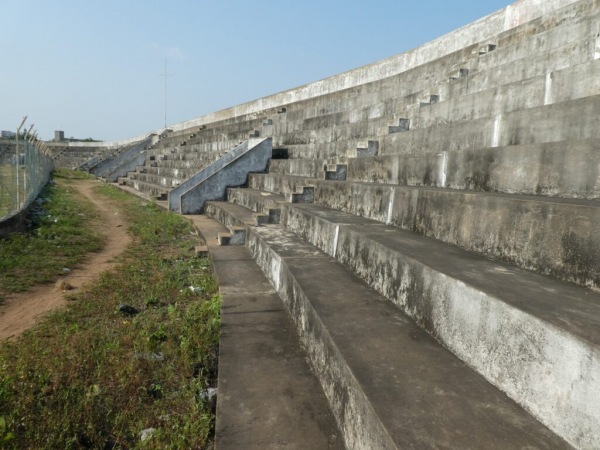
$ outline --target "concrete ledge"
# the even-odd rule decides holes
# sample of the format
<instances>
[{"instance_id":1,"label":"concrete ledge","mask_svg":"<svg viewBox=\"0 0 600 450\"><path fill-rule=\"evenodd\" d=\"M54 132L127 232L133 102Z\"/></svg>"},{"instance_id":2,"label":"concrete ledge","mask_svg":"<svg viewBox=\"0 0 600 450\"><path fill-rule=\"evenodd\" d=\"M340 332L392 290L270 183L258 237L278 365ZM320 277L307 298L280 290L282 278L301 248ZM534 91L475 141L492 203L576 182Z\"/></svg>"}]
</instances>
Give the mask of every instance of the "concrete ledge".
<instances>
[{"instance_id":1,"label":"concrete ledge","mask_svg":"<svg viewBox=\"0 0 600 450\"><path fill-rule=\"evenodd\" d=\"M600 228L600 206L595 201L551 198L539 196L525 196L442 189L409 187L377 183L343 182L319 180L284 175L256 174L251 176L249 184L251 188L287 195L302 186L310 185L314 187L314 203L398 227L451 244L492 259L510 262L524 268L587 287L600 288L600 239L593 230Z\"/></svg>"},{"instance_id":2,"label":"concrete ledge","mask_svg":"<svg viewBox=\"0 0 600 450\"><path fill-rule=\"evenodd\" d=\"M429 336L335 262L290 233L271 226L250 229L248 247L291 312L344 435L347 448L524 448L568 448L566 444L547 430L440 346Z\"/></svg>"},{"instance_id":3,"label":"concrete ledge","mask_svg":"<svg viewBox=\"0 0 600 450\"><path fill-rule=\"evenodd\" d=\"M249 173L265 171L272 156L272 141L270 137L266 139L250 139L169 192L169 208L174 211L178 211L184 214L202 213L205 201L224 199L226 192L226 188L245 184Z\"/></svg>"},{"instance_id":4,"label":"concrete ledge","mask_svg":"<svg viewBox=\"0 0 600 450\"><path fill-rule=\"evenodd\" d=\"M424 152L351 159L348 162L348 180L353 181L414 186L448 187L454 189L466 189L478 191L494 191L512 193L594 199L600 198L600 156L597 150L600 146L600 139L587 139L548 143L510 146L459 151L447 151L439 153ZM291 175L302 175L289 170ZM277 173L285 173L281 170Z\"/></svg>"},{"instance_id":5,"label":"concrete ledge","mask_svg":"<svg viewBox=\"0 0 600 450\"><path fill-rule=\"evenodd\" d=\"M144 165L145 158L139 156L145 152L145 148L151 144L154 137L150 136L140 142L133 143L129 148L124 150L119 153L100 162L89 171L97 177L104 178L109 182L115 182L118 177L126 175L130 171L134 170L137 165ZM132 161L136 163L134 165Z\"/></svg>"},{"instance_id":6,"label":"concrete ledge","mask_svg":"<svg viewBox=\"0 0 600 450\"><path fill-rule=\"evenodd\" d=\"M144 182L139 180L131 179L120 177L118 180L119 184L123 183L127 186L140 193L139 195L147 198L152 200L161 199L166 199L167 194L168 190L165 186L161 186Z\"/></svg>"},{"instance_id":7,"label":"concrete ledge","mask_svg":"<svg viewBox=\"0 0 600 450\"><path fill-rule=\"evenodd\" d=\"M144 166L146 159L146 151L142 151L137 154L135 154L121 163L103 173L101 177L105 178L107 182L116 182L119 177L127 176L128 172L134 171L138 166Z\"/></svg>"},{"instance_id":8,"label":"concrete ledge","mask_svg":"<svg viewBox=\"0 0 600 450\"><path fill-rule=\"evenodd\" d=\"M236 228L246 228L246 226L256 225L255 217L253 212L238 205L225 202L206 202L205 215L220 222L229 229Z\"/></svg>"},{"instance_id":9,"label":"concrete ledge","mask_svg":"<svg viewBox=\"0 0 600 450\"><path fill-rule=\"evenodd\" d=\"M456 121L423 128L415 128L403 133L392 134L381 138L379 155L420 152L425 147L431 152L441 153L445 151L472 150L490 147L500 147L514 145L523 145L600 138L600 130L596 125L595 118L600 115L600 95L516 111L496 116L464 121Z\"/></svg>"},{"instance_id":10,"label":"concrete ledge","mask_svg":"<svg viewBox=\"0 0 600 450\"><path fill-rule=\"evenodd\" d=\"M523 196L442 189L406 187L389 185L342 182L319 182L314 182L315 190L314 199L316 203L392 225L451 244L493 259L510 262L524 268L587 287L600 288L600 240L594 231L600 226L600 206L593 201L569 199L554 199L538 196Z\"/></svg>"},{"instance_id":11,"label":"concrete ledge","mask_svg":"<svg viewBox=\"0 0 600 450\"><path fill-rule=\"evenodd\" d=\"M533 19L553 14L569 16L578 7L576 0L558 0L542 2L538 0L528 0L517 2L498 12L470 24L411 51L303 86L246 103L173 126L174 130L182 130L242 115L255 113L269 109L276 110L291 103L328 94L386 78L404 72L470 45L479 44L494 38L499 34L524 24Z\"/></svg>"},{"instance_id":12,"label":"concrete ledge","mask_svg":"<svg viewBox=\"0 0 600 450\"><path fill-rule=\"evenodd\" d=\"M261 449L343 449L343 442L318 381L312 373L300 345L294 326L280 300L244 246L221 247L216 244L216 235L226 229L222 225L203 216L189 216L206 241L213 261L213 268L220 284L221 306L221 335L219 349L219 375L215 446L218 450Z\"/></svg>"},{"instance_id":13,"label":"concrete ledge","mask_svg":"<svg viewBox=\"0 0 600 450\"><path fill-rule=\"evenodd\" d=\"M241 205L253 211L267 215L269 223L279 223L281 208L283 204L287 203L284 196L251 189L228 189L228 201L234 203Z\"/></svg>"},{"instance_id":14,"label":"concrete ledge","mask_svg":"<svg viewBox=\"0 0 600 450\"><path fill-rule=\"evenodd\" d=\"M335 257L410 316L454 353L531 412L543 422L578 448L597 448L600 444L600 410L596 407L600 400L600 333L600 295L565 283L476 257L449 246L365 219L316 205L287 205L282 211L282 224Z\"/></svg>"}]
</instances>

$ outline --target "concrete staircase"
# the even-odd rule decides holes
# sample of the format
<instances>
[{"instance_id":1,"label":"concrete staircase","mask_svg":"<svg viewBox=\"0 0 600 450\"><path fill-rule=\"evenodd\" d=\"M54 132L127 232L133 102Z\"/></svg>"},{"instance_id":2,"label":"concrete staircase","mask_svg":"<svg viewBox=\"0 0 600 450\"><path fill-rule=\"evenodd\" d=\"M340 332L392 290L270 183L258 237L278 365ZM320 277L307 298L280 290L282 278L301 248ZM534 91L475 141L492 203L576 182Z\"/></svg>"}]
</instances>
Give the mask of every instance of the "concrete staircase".
<instances>
[{"instance_id":1,"label":"concrete staircase","mask_svg":"<svg viewBox=\"0 0 600 450\"><path fill-rule=\"evenodd\" d=\"M600 229L598 198L598 118L600 66L582 37L600 14L598 3L580 1L499 36L493 45L476 45L384 81L287 106L285 132L273 132L274 141L286 148L290 159L272 160L269 173L250 175L248 189L229 189L228 202L209 202L205 213L242 239L290 313L348 448L600 448L600 303L600 242L593 230ZM450 59L463 61L447 73ZM272 127L283 129L274 116Z\"/></svg>"},{"instance_id":2,"label":"concrete staircase","mask_svg":"<svg viewBox=\"0 0 600 450\"><path fill-rule=\"evenodd\" d=\"M144 197L159 200L166 200L170 191L183 183L230 152L249 139L259 137L261 133L256 128L262 119L248 119L240 122L234 121L226 121L222 123L214 123L209 126L194 127L176 132L168 129L159 134L160 139L147 150L145 163L117 179L118 184L129 187L137 191Z\"/></svg>"},{"instance_id":3,"label":"concrete staircase","mask_svg":"<svg viewBox=\"0 0 600 450\"><path fill-rule=\"evenodd\" d=\"M327 80L261 100L255 111L233 114L166 134L155 151L153 161L127 178L154 195L164 195L194 168L251 136L272 139L275 155L267 173L249 175L247 188L229 188L227 202L206 202L204 216L190 216L206 239L222 288L224 321L217 416L217 448L347 448L358 449L445 448L497 449L600 448L600 239L596 230L600 229L600 38L600 2L596 0L554 0L543 3L525 0L508 7L501 32L491 35L480 30L495 26L495 15L450 35L468 43L449 52L428 45L416 50L406 70L325 92ZM469 33L487 36L479 41L466 39ZM279 305L284 305L292 322L286 322ZM296 366L304 351L309 365ZM314 395L312 403L301 394L309 390ZM306 443L301 442L298 430L306 430Z\"/></svg>"}]
</instances>

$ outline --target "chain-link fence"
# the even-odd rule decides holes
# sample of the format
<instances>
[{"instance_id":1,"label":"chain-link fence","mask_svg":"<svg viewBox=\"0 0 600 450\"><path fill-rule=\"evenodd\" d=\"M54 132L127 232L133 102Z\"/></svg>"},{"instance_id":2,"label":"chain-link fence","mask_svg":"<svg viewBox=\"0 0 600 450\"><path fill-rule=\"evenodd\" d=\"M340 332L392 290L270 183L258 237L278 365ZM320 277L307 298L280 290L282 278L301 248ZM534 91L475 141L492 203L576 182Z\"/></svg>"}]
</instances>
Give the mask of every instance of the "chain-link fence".
<instances>
[{"instance_id":1,"label":"chain-link fence","mask_svg":"<svg viewBox=\"0 0 600 450\"><path fill-rule=\"evenodd\" d=\"M45 144L28 133L17 135L8 139L3 139L0 144L0 221L6 220L29 206L38 195L49 179L50 174L53 169L53 161L46 151Z\"/></svg>"}]
</instances>

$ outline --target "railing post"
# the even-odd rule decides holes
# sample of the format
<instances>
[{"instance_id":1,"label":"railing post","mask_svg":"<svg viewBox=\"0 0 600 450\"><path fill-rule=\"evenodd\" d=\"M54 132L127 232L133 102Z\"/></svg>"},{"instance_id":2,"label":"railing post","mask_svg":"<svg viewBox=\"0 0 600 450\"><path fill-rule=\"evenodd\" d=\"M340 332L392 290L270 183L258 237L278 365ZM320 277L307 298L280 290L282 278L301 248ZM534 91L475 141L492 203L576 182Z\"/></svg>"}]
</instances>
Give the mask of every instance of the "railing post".
<instances>
[{"instance_id":1,"label":"railing post","mask_svg":"<svg viewBox=\"0 0 600 450\"><path fill-rule=\"evenodd\" d=\"M28 116L24 116L21 123L17 129L16 138L16 189L17 209L21 208L20 207L20 196L19 175L20 164L19 143L19 136L20 130L24 124Z\"/></svg>"}]
</instances>

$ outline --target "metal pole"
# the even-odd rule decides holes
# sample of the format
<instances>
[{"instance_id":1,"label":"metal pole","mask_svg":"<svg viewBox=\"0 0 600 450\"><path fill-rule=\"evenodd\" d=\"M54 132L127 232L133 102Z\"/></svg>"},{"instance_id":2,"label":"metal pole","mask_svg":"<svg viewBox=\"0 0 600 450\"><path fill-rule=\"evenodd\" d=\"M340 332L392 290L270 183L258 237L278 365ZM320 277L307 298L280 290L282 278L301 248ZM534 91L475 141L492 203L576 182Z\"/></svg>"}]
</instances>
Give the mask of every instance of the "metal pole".
<instances>
[{"instance_id":1,"label":"metal pole","mask_svg":"<svg viewBox=\"0 0 600 450\"><path fill-rule=\"evenodd\" d=\"M164 75L165 73L164 94L164 126L166 129L167 125L167 72L167 59L165 56L165 70Z\"/></svg>"},{"instance_id":2,"label":"metal pole","mask_svg":"<svg viewBox=\"0 0 600 450\"><path fill-rule=\"evenodd\" d=\"M17 201L17 211L20 207L20 200L19 171L20 167L19 142L19 136L20 130L24 124L28 116L24 116L21 123L17 129L16 138L16 179Z\"/></svg>"},{"instance_id":3,"label":"metal pole","mask_svg":"<svg viewBox=\"0 0 600 450\"><path fill-rule=\"evenodd\" d=\"M167 68L167 59L165 56L165 69L163 74L160 74L160 76L164 76L164 124L165 130L167 127L167 107L168 103L167 90L167 77L172 75L168 73Z\"/></svg>"},{"instance_id":4,"label":"metal pole","mask_svg":"<svg viewBox=\"0 0 600 450\"><path fill-rule=\"evenodd\" d=\"M34 126L32 123L26 133L25 138L27 142L27 146L25 156L23 179L23 183L25 195L26 196L25 201L29 200L31 194L28 190L28 182L30 186L33 184L35 185L35 178L32 173L36 166L33 153L33 135L30 133Z\"/></svg>"}]
</instances>

